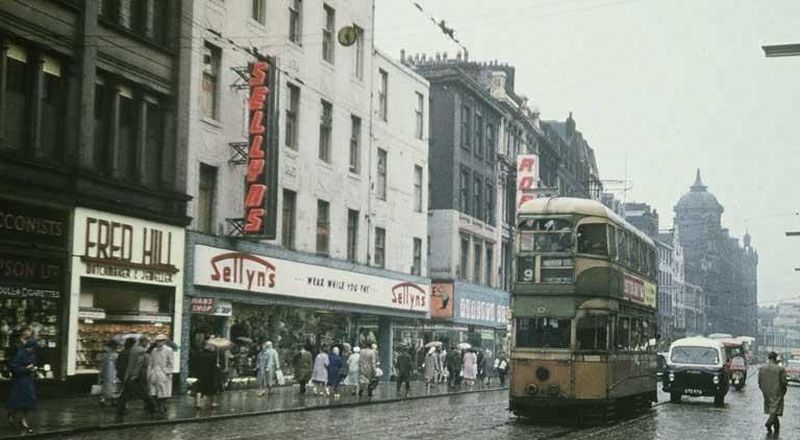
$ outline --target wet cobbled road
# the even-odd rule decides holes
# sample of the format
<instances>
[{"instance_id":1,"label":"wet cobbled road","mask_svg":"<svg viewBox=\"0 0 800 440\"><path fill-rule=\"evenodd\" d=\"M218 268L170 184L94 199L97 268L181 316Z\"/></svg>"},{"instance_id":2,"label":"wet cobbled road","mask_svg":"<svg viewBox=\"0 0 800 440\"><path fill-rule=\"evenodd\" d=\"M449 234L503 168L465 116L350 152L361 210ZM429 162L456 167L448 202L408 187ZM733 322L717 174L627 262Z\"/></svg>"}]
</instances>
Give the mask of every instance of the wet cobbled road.
<instances>
[{"instance_id":1,"label":"wet cobbled road","mask_svg":"<svg viewBox=\"0 0 800 440\"><path fill-rule=\"evenodd\" d=\"M494 439L596 439L601 440L624 439L694 440L701 439L765 439L761 398L756 383L750 383L743 392L729 392L724 408L715 408L710 399L686 398L679 404L662 403L640 417L609 426L578 429L565 426L536 426L507 413L507 392L498 391L348 408L331 409L214 421L97 432L65 438L86 440L115 439L173 439L190 440L251 439L274 438L283 440L304 439L382 439ZM787 395L781 439L800 439L800 423L795 416L800 413L800 387L791 387Z\"/></svg>"}]
</instances>

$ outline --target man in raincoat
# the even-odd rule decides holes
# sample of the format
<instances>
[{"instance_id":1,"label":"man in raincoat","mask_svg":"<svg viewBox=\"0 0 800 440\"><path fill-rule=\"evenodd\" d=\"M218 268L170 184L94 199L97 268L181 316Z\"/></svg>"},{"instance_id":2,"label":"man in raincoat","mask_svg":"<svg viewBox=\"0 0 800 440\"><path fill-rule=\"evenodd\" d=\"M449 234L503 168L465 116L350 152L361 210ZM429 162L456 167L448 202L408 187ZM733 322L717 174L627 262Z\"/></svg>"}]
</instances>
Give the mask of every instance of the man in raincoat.
<instances>
[{"instance_id":1,"label":"man in raincoat","mask_svg":"<svg viewBox=\"0 0 800 440\"><path fill-rule=\"evenodd\" d=\"M166 343L168 338L163 334L159 334L155 339L155 343L149 356L147 369L148 389L148 393L155 401L155 411L157 415L166 416L166 400L172 396L173 350Z\"/></svg>"},{"instance_id":2,"label":"man in raincoat","mask_svg":"<svg viewBox=\"0 0 800 440\"><path fill-rule=\"evenodd\" d=\"M769 435L774 434L777 438L780 428L779 416L783 416L784 396L787 391L788 382L784 368L779 365L777 359L777 353L771 351L768 356L768 364L759 370L758 381L764 400L764 413L770 415L765 424Z\"/></svg>"}]
</instances>

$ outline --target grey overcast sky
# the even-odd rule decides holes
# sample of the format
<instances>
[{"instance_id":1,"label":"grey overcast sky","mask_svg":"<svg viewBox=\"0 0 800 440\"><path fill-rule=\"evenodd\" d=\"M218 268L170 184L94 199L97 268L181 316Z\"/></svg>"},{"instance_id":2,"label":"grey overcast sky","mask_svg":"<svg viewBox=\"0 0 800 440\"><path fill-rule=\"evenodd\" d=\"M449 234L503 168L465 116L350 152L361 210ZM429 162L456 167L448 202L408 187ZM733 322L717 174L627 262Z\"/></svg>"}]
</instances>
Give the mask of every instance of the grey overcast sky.
<instances>
[{"instance_id":1,"label":"grey overcast sky","mask_svg":"<svg viewBox=\"0 0 800 440\"><path fill-rule=\"evenodd\" d=\"M800 105L800 58L765 58L760 46L767 43L800 42L800 0L417 0L429 15L446 21L469 50L471 59L504 61L516 66L516 89L538 107L544 120L565 119L571 110L579 128L595 150L602 179L623 179L626 175L633 183L626 200L649 203L659 210L662 229L672 226L674 204L693 182L696 168L701 168L703 180L725 208L723 223L739 238L749 229L759 254L759 297L762 304L800 294L800 242L800 238L786 238L785 230L800 230L800 186L797 175L800 168ZM376 8L376 46L396 58L404 47L408 53L447 51L452 58L460 47L443 36L409 0L378 0Z\"/></svg>"}]
</instances>

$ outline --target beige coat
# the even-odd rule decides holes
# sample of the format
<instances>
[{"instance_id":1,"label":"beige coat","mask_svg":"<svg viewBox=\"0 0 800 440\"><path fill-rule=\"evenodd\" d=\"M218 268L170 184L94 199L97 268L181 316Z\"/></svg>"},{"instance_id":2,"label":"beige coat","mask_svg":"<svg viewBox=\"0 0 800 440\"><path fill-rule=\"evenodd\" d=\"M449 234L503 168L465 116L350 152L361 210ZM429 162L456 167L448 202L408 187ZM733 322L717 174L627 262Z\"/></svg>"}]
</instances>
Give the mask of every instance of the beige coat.
<instances>
[{"instance_id":1,"label":"beige coat","mask_svg":"<svg viewBox=\"0 0 800 440\"><path fill-rule=\"evenodd\" d=\"M783 416L784 396L787 391L788 382L784 368L773 362L769 362L767 366L760 368L758 376L758 382L764 398L764 410L765 414L779 416Z\"/></svg>"},{"instance_id":2,"label":"beige coat","mask_svg":"<svg viewBox=\"0 0 800 440\"><path fill-rule=\"evenodd\" d=\"M164 344L163 346L153 348L148 359L147 377L148 381L148 389L149 395L158 398L168 398L172 396L173 350Z\"/></svg>"}]
</instances>

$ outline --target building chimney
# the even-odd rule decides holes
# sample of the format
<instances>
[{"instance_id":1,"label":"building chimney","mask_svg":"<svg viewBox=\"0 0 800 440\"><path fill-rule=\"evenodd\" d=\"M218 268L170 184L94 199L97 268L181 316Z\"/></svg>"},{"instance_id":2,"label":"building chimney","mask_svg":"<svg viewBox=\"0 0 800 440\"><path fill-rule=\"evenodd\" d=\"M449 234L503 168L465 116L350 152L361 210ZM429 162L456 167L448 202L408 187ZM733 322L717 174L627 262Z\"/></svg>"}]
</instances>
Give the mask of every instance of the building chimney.
<instances>
[{"instance_id":1,"label":"building chimney","mask_svg":"<svg viewBox=\"0 0 800 440\"><path fill-rule=\"evenodd\" d=\"M469 60L469 56L468 51L465 47L463 58L464 58L464 62L468 62Z\"/></svg>"},{"instance_id":2,"label":"building chimney","mask_svg":"<svg viewBox=\"0 0 800 440\"><path fill-rule=\"evenodd\" d=\"M405 62L405 58L406 52L405 54L405 49L401 49L400 52L400 62L404 64Z\"/></svg>"}]
</instances>

